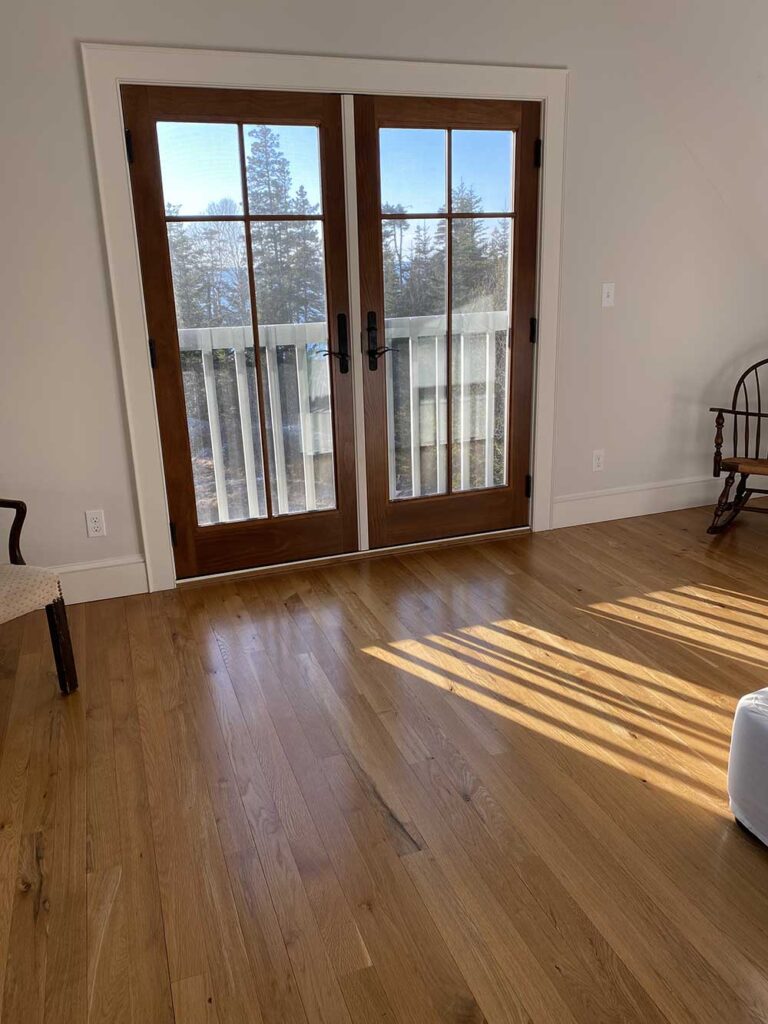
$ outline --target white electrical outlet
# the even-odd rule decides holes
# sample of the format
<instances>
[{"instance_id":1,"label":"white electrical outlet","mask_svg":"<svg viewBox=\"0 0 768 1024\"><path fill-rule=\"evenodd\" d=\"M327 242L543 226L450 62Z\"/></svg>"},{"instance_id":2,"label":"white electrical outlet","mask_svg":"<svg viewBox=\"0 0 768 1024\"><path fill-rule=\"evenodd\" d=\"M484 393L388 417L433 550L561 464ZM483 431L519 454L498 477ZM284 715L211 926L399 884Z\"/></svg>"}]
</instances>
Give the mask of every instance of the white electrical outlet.
<instances>
[{"instance_id":1,"label":"white electrical outlet","mask_svg":"<svg viewBox=\"0 0 768 1024\"><path fill-rule=\"evenodd\" d=\"M104 511L100 509L96 510L88 510L85 512L87 536L91 538L96 538L106 536L106 527L104 515Z\"/></svg>"},{"instance_id":2,"label":"white electrical outlet","mask_svg":"<svg viewBox=\"0 0 768 1024\"><path fill-rule=\"evenodd\" d=\"M593 472L603 471L605 464L605 449L597 449L593 451Z\"/></svg>"},{"instance_id":3,"label":"white electrical outlet","mask_svg":"<svg viewBox=\"0 0 768 1024\"><path fill-rule=\"evenodd\" d=\"M612 308L615 304L615 283L603 283L602 288L602 308Z\"/></svg>"}]
</instances>

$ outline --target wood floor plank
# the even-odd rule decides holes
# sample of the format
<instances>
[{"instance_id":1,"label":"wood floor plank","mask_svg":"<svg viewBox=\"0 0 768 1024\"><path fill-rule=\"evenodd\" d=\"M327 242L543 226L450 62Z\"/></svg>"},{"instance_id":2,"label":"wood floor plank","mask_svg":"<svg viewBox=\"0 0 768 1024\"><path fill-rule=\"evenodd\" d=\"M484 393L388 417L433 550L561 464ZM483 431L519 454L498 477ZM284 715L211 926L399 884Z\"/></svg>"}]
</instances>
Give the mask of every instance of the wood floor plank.
<instances>
[{"instance_id":1,"label":"wood floor plank","mask_svg":"<svg viewBox=\"0 0 768 1024\"><path fill-rule=\"evenodd\" d=\"M128 937L127 937L117 774L111 692L113 680L110 650L99 640L112 629L116 610L112 602L100 602L88 609L86 617L86 672L87 684L83 690L86 709L87 888L88 980L88 1024L102 1022L129 1023L132 1019Z\"/></svg>"},{"instance_id":2,"label":"wood floor plank","mask_svg":"<svg viewBox=\"0 0 768 1024\"><path fill-rule=\"evenodd\" d=\"M219 1024L236 1024L247 1016L256 1024L261 1024L259 1001L235 904L214 810L206 780L205 762L197 745L193 710L188 697L202 681L194 663L188 658L180 656L174 637L178 637L176 626L167 609L176 602L166 594L157 594L150 599L155 625L155 648L162 654L162 661L175 661L178 685L174 685L171 699L165 704L170 757L175 768L178 799L182 808L187 847L185 864L179 866L181 878L192 879L194 864L197 877L197 888L191 895L197 899L200 930L196 937L206 961L209 993Z\"/></svg>"},{"instance_id":3,"label":"wood floor plank","mask_svg":"<svg viewBox=\"0 0 768 1024\"><path fill-rule=\"evenodd\" d=\"M279 738L273 719L288 713L292 715L278 678L301 674L301 666L294 660L291 650L280 643L274 651L274 660L256 645L248 645L232 630L227 628L226 619L218 619L216 632L226 642L228 653L228 669L263 772L278 814L282 822L328 955L338 976L370 965L370 958L329 861ZM227 607L235 607L242 622L248 615L247 608L234 598Z\"/></svg>"},{"instance_id":4,"label":"wood floor plank","mask_svg":"<svg viewBox=\"0 0 768 1024\"><path fill-rule=\"evenodd\" d=\"M172 984L175 1017L177 1024L218 1024L218 1016L215 1005L209 978L203 974L194 977L180 980Z\"/></svg>"},{"instance_id":5,"label":"wood floor plank","mask_svg":"<svg viewBox=\"0 0 768 1024\"><path fill-rule=\"evenodd\" d=\"M161 909L160 889L141 736L141 728L130 647L125 603L110 602L107 633L109 637L108 664L115 761L117 808L120 830L120 857L132 1018L134 1024L149 1020L163 1024L173 1023L173 1010L164 927Z\"/></svg>"},{"instance_id":6,"label":"wood floor plank","mask_svg":"<svg viewBox=\"0 0 768 1024\"><path fill-rule=\"evenodd\" d=\"M8 727L0 759L0 981L5 992L6 972L9 957L18 955L9 948L20 854L25 798L30 775L28 767L34 729L37 689L39 684L42 640L42 616L30 616L26 619L18 660L17 672L9 714Z\"/></svg>"},{"instance_id":7,"label":"wood floor plank","mask_svg":"<svg viewBox=\"0 0 768 1024\"><path fill-rule=\"evenodd\" d=\"M423 1020L459 1020L469 1022L482 1022L483 1014L466 981L403 866L402 861L368 794L360 784L358 775L351 769L347 755L337 755L324 761L323 768L335 797L340 806L378 892L388 892L387 910L394 915L395 928L409 955L414 961L432 1005L432 1013Z\"/></svg>"},{"instance_id":8,"label":"wood floor plank","mask_svg":"<svg viewBox=\"0 0 768 1024\"><path fill-rule=\"evenodd\" d=\"M221 715L226 715L226 724L223 729L242 800L302 1000L308 1021L348 1021L349 1017L294 857L260 764L256 748L229 674L227 659L231 657L224 635L219 638L222 647L221 658L226 678L219 677ZM212 610L214 618L220 613L215 606Z\"/></svg>"},{"instance_id":9,"label":"wood floor plank","mask_svg":"<svg viewBox=\"0 0 768 1024\"><path fill-rule=\"evenodd\" d=\"M198 863L191 853L193 842L184 798L186 789L180 765L175 765L166 709L168 705L159 670L165 653L161 650L160 658L155 657L155 628L148 598L140 597L126 602L131 660L133 672L155 852L163 911L163 920L170 979L174 981L203 974L207 971L200 910L201 882Z\"/></svg>"},{"instance_id":10,"label":"wood floor plank","mask_svg":"<svg viewBox=\"0 0 768 1024\"><path fill-rule=\"evenodd\" d=\"M346 975L341 980L342 988L352 1020L361 1024L392 1024L396 1019L377 974L375 967L370 966Z\"/></svg>"},{"instance_id":11,"label":"wood floor plank","mask_svg":"<svg viewBox=\"0 0 768 1024\"><path fill-rule=\"evenodd\" d=\"M54 850L55 816L59 746L59 707L47 700L41 686L32 684L36 705L29 763L30 767L26 792L17 879L7 963L2 1019L6 1021L43 1021L45 1008L45 982L47 959L47 934L50 903L51 865ZM41 671L40 676L47 681L47 673Z\"/></svg>"},{"instance_id":12,"label":"wood floor plank","mask_svg":"<svg viewBox=\"0 0 768 1024\"><path fill-rule=\"evenodd\" d=\"M196 692L196 713L202 750L208 758L212 798L217 815L232 890L263 1017L267 1024L304 1024L306 1019L290 959L283 938L237 783L235 770L229 752L238 749L238 741L232 730L245 730L239 706L217 644L209 642L213 636L204 600L198 592L187 593L176 625L185 630L198 655L200 669L205 672L206 688Z\"/></svg>"},{"instance_id":13,"label":"wood floor plank","mask_svg":"<svg viewBox=\"0 0 768 1024\"><path fill-rule=\"evenodd\" d=\"M298 720L283 716L280 720L281 734L296 777L317 825L318 831L350 905L375 967L373 972L368 968L343 974L339 980L353 1019L363 1021L388 1012L395 1021L414 1022L432 1020L434 1009L411 946L406 944L397 922L397 911L389 905L393 894L377 884L327 782L322 761L302 737ZM323 714L317 705L315 714Z\"/></svg>"},{"instance_id":14,"label":"wood floor plank","mask_svg":"<svg viewBox=\"0 0 768 1024\"><path fill-rule=\"evenodd\" d=\"M50 875L50 906L47 936L44 1021L58 1024L80 1024L87 1016L87 979L86 780L85 703L87 675L79 691L67 700L59 699L58 750L53 852ZM84 631L85 611L81 606L70 617L73 645L82 665L86 651ZM48 684L54 693L56 684L51 673Z\"/></svg>"},{"instance_id":15,"label":"wood floor plank","mask_svg":"<svg viewBox=\"0 0 768 1024\"><path fill-rule=\"evenodd\" d=\"M26 619L21 617L4 624L0 632L0 751L4 748L7 727L15 690L14 684L18 668Z\"/></svg>"}]
</instances>

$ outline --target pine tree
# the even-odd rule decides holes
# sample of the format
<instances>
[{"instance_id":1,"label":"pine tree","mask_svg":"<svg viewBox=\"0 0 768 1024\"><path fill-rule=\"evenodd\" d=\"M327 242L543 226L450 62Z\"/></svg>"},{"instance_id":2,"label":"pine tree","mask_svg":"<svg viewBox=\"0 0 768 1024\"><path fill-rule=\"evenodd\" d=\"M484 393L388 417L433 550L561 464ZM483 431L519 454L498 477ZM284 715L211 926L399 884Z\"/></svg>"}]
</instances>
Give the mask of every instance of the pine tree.
<instances>
[{"instance_id":1,"label":"pine tree","mask_svg":"<svg viewBox=\"0 0 768 1024\"><path fill-rule=\"evenodd\" d=\"M452 242L453 308L456 312L486 311L490 309L490 296L488 292L486 223L480 217L481 203L480 197L462 181L452 194L453 211L478 215L473 217L454 220Z\"/></svg>"},{"instance_id":2,"label":"pine tree","mask_svg":"<svg viewBox=\"0 0 768 1024\"><path fill-rule=\"evenodd\" d=\"M194 225L183 222L168 222L167 229L178 327L182 329L201 326L204 319L202 296L204 289L205 271L200 258L199 248L192 232ZM173 216L178 215L179 207L172 204L166 204L166 215Z\"/></svg>"},{"instance_id":3,"label":"pine tree","mask_svg":"<svg viewBox=\"0 0 768 1024\"><path fill-rule=\"evenodd\" d=\"M284 221L252 223L252 238L254 273L259 322L264 324L291 323L290 310L289 229ZM277 133L267 125L259 125L248 133L252 141L246 169L249 210L252 214L291 214L291 178L289 162L282 152Z\"/></svg>"},{"instance_id":4,"label":"pine tree","mask_svg":"<svg viewBox=\"0 0 768 1024\"><path fill-rule=\"evenodd\" d=\"M210 229L211 236L209 244L212 252L212 268L218 279L219 321L222 326L250 325L250 301L247 260L244 229L241 223L223 220L209 225L201 225ZM209 216L227 217L239 214L237 204L231 199L225 198L209 205L206 212Z\"/></svg>"},{"instance_id":5,"label":"pine tree","mask_svg":"<svg viewBox=\"0 0 768 1024\"><path fill-rule=\"evenodd\" d=\"M267 125L259 125L250 130L248 134L252 142L246 165L249 212L253 214L279 215L290 212L291 181L290 164L280 148L279 135Z\"/></svg>"},{"instance_id":6,"label":"pine tree","mask_svg":"<svg viewBox=\"0 0 768 1024\"><path fill-rule=\"evenodd\" d=\"M291 222L289 245L290 273L292 284L289 300L292 313L292 322L311 322L326 319L325 282L323 245L317 220ZM293 214L303 216L317 216L319 206L310 203L304 186L300 186L291 205Z\"/></svg>"},{"instance_id":7,"label":"pine tree","mask_svg":"<svg viewBox=\"0 0 768 1024\"><path fill-rule=\"evenodd\" d=\"M497 222L488 241L486 258L487 268L487 290L491 297L491 310L503 310L507 309L510 283L510 261L511 257L510 246L510 225L507 220Z\"/></svg>"},{"instance_id":8,"label":"pine tree","mask_svg":"<svg viewBox=\"0 0 768 1024\"><path fill-rule=\"evenodd\" d=\"M444 314L446 306L445 283L445 251L436 247L434 237L428 222L421 222L416 225L409 249L407 274L404 289L404 306L409 316L423 316Z\"/></svg>"},{"instance_id":9,"label":"pine tree","mask_svg":"<svg viewBox=\"0 0 768 1024\"><path fill-rule=\"evenodd\" d=\"M384 289L384 306L385 318L406 316L404 295L405 281L404 242L406 233L409 229L409 222L401 219L383 219L382 224L382 250ZM383 204L382 213L385 218L394 214L401 215L407 212L403 205Z\"/></svg>"}]
</instances>

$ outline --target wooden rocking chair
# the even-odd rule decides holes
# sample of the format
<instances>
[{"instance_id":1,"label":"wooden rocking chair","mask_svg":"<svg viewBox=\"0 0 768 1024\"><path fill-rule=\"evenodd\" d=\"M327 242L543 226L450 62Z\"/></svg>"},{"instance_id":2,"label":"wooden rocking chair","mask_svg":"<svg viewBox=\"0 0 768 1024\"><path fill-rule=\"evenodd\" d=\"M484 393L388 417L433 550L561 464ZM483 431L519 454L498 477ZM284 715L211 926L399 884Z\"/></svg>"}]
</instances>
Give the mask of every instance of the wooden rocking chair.
<instances>
[{"instance_id":1,"label":"wooden rocking chair","mask_svg":"<svg viewBox=\"0 0 768 1024\"><path fill-rule=\"evenodd\" d=\"M750 366L740 377L735 387L731 409L714 407L709 410L716 413L714 476L719 477L723 470L727 472L725 483L715 508L713 520L707 532L711 534L719 533L728 528L742 510L768 514L768 507L746 506L753 494L768 495L768 489L747 486L750 475L768 477L768 457L761 457L761 433L762 421L768 418L768 414L762 411L761 371L764 391L768 385L768 359L764 359ZM723 445L723 430L726 415L732 417L732 457L723 458L721 450ZM729 497L738 473L740 477L733 499Z\"/></svg>"}]
</instances>

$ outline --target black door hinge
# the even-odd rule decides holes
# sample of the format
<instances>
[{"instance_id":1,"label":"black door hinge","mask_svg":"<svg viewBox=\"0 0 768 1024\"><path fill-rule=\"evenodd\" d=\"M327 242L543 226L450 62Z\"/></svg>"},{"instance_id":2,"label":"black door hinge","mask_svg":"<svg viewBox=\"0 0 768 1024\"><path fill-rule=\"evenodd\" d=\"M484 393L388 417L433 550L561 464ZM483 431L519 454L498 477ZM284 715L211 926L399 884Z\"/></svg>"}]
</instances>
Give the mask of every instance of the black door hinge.
<instances>
[{"instance_id":1,"label":"black door hinge","mask_svg":"<svg viewBox=\"0 0 768 1024\"><path fill-rule=\"evenodd\" d=\"M157 369L157 357L155 340L153 338L149 338L148 341L149 352L150 358L150 362L152 369Z\"/></svg>"},{"instance_id":2,"label":"black door hinge","mask_svg":"<svg viewBox=\"0 0 768 1024\"><path fill-rule=\"evenodd\" d=\"M536 317L531 317L529 324L529 340L531 344L536 344L538 337L538 321Z\"/></svg>"},{"instance_id":3,"label":"black door hinge","mask_svg":"<svg viewBox=\"0 0 768 1024\"><path fill-rule=\"evenodd\" d=\"M534 145L534 167L538 169L542 167L543 153L543 140L540 138L536 138Z\"/></svg>"},{"instance_id":4,"label":"black door hinge","mask_svg":"<svg viewBox=\"0 0 768 1024\"><path fill-rule=\"evenodd\" d=\"M177 539L176 526L175 522L171 521L169 523L170 535L173 548L177 546Z\"/></svg>"},{"instance_id":5,"label":"black door hinge","mask_svg":"<svg viewBox=\"0 0 768 1024\"><path fill-rule=\"evenodd\" d=\"M525 481L525 497L530 498L532 494L532 474L526 474Z\"/></svg>"},{"instance_id":6,"label":"black door hinge","mask_svg":"<svg viewBox=\"0 0 768 1024\"><path fill-rule=\"evenodd\" d=\"M134 160L134 152L133 147L132 134L130 129L125 129L125 144L127 157L129 164L132 164Z\"/></svg>"}]
</instances>

